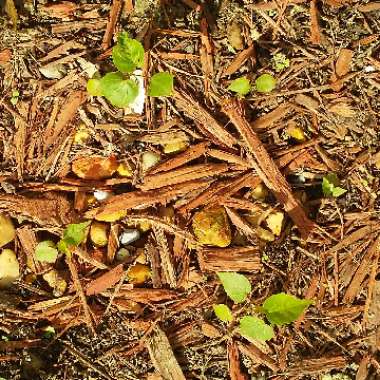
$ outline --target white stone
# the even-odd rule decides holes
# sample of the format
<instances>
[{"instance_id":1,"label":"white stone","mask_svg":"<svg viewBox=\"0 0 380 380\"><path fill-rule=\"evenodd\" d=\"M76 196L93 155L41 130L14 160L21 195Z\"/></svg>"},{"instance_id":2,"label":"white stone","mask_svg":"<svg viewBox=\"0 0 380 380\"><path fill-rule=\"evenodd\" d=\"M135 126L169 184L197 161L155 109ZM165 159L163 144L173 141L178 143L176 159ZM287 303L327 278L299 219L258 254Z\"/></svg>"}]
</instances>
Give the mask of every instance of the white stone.
<instances>
[{"instance_id":1,"label":"white stone","mask_svg":"<svg viewBox=\"0 0 380 380\"><path fill-rule=\"evenodd\" d=\"M139 230L135 229L125 229L121 234L119 238L120 243L123 245L127 245L134 242L139 239L141 235Z\"/></svg>"}]
</instances>

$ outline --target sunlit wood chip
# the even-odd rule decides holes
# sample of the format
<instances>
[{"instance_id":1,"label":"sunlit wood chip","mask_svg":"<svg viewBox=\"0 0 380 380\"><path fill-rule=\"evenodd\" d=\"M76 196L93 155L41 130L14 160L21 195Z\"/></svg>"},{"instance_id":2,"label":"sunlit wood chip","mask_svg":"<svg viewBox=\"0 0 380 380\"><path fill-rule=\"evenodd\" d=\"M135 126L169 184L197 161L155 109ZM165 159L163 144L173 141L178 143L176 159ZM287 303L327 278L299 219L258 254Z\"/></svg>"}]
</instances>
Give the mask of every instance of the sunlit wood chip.
<instances>
[{"instance_id":1,"label":"sunlit wood chip","mask_svg":"<svg viewBox=\"0 0 380 380\"><path fill-rule=\"evenodd\" d=\"M275 239L275 237L273 233L259 226L256 229L257 236L261 239L267 241L274 241Z\"/></svg>"},{"instance_id":2,"label":"sunlit wood chip","mask_svg":"<svg viewBox=\"0 0 380 380\"><path fill-rule=\"evenodd\" d=\"M103 213L98 216L95 217L96 220L106 222L111 222L109 223L115 222L126 217L127 213L127 211L123 210L119 210L121 211L117 211L110 213Z\"/></svg>"},{"instance_id":3,"label":"sunlit wood chip","mask_svg":"<svg viewBox=\"0 0 380 380\"><path fill-rule=\"evenodd\" d=\"M301 142L305 141L306 138L303 130L301 127L294 125L290 125L286 130L287 134L292 138L299 142Z\"/></svg>"},{"instance_id":4,"label":"sunlit wood chip","mask_svg":"<svg viewBox=\"0 0 380 380\"><path fill-rule=\"evenodd\" d=\"M133 172L131 168L125 163L120 163L117 168L117 172L121 177L125 177L129 178L133 177Z\"/></svg>"},{"instance_id":5,"label":"sunlit wood chip","mask_svg":"<svg viewBox=\"0 0 380 380\"><path fill-rule=\"evenodd\" d=\"M3 249L0 255L0 288L8 288L19 278L20 274L20 269L18 260L14 251L10 249Z\"/></svg>"},{"instance_id":6,"label":"sunlit wood chip","mask_svg":"<svg viewBox=\"0 0 380 380\"><path fill-rule=\"evenodd\" d=\"M118 162L114 156L106 157L94 156L78 157L72 164L72 170L79 178L95 180L103 179L111 177L115 172L118 166Z\"/></svg>"},{"instance_id":7,"label":"sunlit wood chip","mask_svg":"<svg viewBox=\"0 0 380 380\"><path fill-rule=\"evenodd\" d=\"M173 153L179 152L186 149L189 145L189 144L188 140L178 141L180 140L177 141L169 142L166 144L164 144L163 149L164 153L168 154Z\"/></svg>"},{"instance_id":8,"label":"sunlit wood chip","mask_svg":"<svg viewBox=\"0 0 380 380\"><path fill-rule=\"evenodd\" d=\"M228 218L224 208L222 207L213 207L213 208L202 210L196 213L193 218L192 225L194 233L199 243L221 247L225 247L231 244L231 230Z\"/></svg>"},{"instance_id":9,"label":"sunlit wood chip","mask_svg":"<svg viewBox=\"0 0 380 380\"><path fill-rule=\"evenodd\" d=\"M82 145L86 143L90 138L91 136L88 129L87 130L86 126L82 125L76 132L74 136L74 143L77 144Z\"/></svg>"},{"instance_id":10,"label":"sunlit wood chip","mask_svg":"<svg viewBox=\"0 0 380 380\"><path fill-rule=\"evenodd\" d=\"M0 214L0 247L2 247L7 244L13 240L14 240L16 233L15 228L12 221L8 216L4 214Z\"/></svg>"},{"instance_id":11,"label":"sunlit wood chip","mask_svg":"<svg viewBox=\"0 0 380 380\"><path fill-rule=\"evenodd\" d=\"M269 229L271 230L274 235L279 236L281 233L284 217L284 216L283 212L275 212L271 214L266 218L266 222Z\"/></svg>"},{"instance_id":12,"label":"sunlit wood chip","mask_svg":"<svg viewBox=\"0 0 380 380\"><path fill-rule=\"evenodd\" d=\"M266 187L263 183L261 183L255 187L250 193L250 195L256 200L264 201L268 194L268 191Z\"/></svg>"}]
</instances>

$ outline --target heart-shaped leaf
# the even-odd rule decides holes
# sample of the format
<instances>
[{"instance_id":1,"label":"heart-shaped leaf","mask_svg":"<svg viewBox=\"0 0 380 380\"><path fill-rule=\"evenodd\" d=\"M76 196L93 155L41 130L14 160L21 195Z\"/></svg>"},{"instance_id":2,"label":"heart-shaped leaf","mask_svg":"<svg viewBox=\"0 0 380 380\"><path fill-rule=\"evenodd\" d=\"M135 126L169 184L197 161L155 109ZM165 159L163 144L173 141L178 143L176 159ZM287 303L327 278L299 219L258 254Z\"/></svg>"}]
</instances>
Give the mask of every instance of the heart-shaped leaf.
<instances>
[{"instance_id":1,"label":"heart-shaped leaf","mask_svg":"<svg viewBox=\"0 0 380 380\"><path fill-rule=\"evenodd\" d=\"M218 276L223 285L224 289L227 294L235 303L239 303L243 302L251 291L251 285L248 279L243 275L233 272L218 272Z\"/></svg>"},{"instance_id":2,"label":"heart-shaped leaf","mask_svg":"<svg viewBox=\"0 0 380 380\"><path fill-rule=\"evenodd\" d=\"M124 79L122 73L118 72L112 72L114 73L109 73L100 79L100 90L101 92L113 106L122 108L126 107L135 100L138 94L138 84L134 80L130 79Z\"/></svg>"},{"instance_id":3,"label":"heart-shaped leaf","mask_svg":"<svg viewBox=\"0 0 380 380\"><path fill-rule=\"evenodd\" d=\"M288 324L298 319L307 307L313 303L313 300L303 299L299 299L295 296L283 293L279 293L271 296L267 298L262 307L262 309L265 314L267 318L272 324L281 325Z\"/></svg>"},{"instance_id":4,"label":"heart-shaped leaf","mask_svg":"<svg viewBox=\"0 0 380 380\"><path fill-rule=\"evenodd\" d=\"M272 327L264 322L263 320L257 317L251 316L244 316L240 321L240 325L239 330L240 334L248 339L252 339L264 341L271 340L274 336L274 332Z\"/></svg>"}]
</instances>

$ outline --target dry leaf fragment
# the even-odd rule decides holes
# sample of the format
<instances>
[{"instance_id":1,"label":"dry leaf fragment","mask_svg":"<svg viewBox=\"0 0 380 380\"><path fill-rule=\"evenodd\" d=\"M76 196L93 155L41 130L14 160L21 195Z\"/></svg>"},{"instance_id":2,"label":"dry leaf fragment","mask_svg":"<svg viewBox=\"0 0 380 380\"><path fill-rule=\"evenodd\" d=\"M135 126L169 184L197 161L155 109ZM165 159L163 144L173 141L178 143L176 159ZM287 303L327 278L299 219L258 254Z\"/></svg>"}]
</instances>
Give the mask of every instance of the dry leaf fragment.
<instances>
[{"instance_id":1,"label":"dry leaf fragment","mask_svg":"<svg viewBox=\"0 0 380 380\"><path fill-rule=\"evenodd\" d=\"M107 157L93 156L83 157L76 158L72 164L72 171L80 178L91 180L98 180L108 178L114 174L118 167L118 162L114 156Z\"/></svg>"},{"instance_id":2,"label":"dry leaf fragment","mask_svg":"<svg viewBox=\"0 0 380 380\"><path fill-rule=\"evenodd\" d=\"M200 243L210 245L221 247L227 247L231 242L231 231L230 226L225 209L219 206L199 211L193 217L192 225L195 236Z\"/></svg>"},{"instance_id":3,"label":"dry leaf fragment","mask_svg":"<svg viewBox=\"0 0 380 380\"><path fill-rule=\"evenodd\" d=\"M328 111L333 113L339 116L350 118L354 117L356 113L355 112L349 104L345 102L339 102L332 105L328 108Z\"/></svg>"},{"instance_id":4,"label":"dry leaf fragment","mask_svg":"<svg viewBox=\"0 0 380 380\"><path fill-rule=\"evenodd\" d=\"M336 68L335 70L338 77L341 77L349 73L352 60L354 53L354 51L347 49L342 49L339 54L336 64Z\"/></svg>"},{"instance_id":5,"label":"dry leaf fragment","mask_svg":"<svg viewBox=\"0 0 380 380\"><path fill-rule=\"evenodd\" d=\"M275 235L271 232L259 226L256 229L257 236L261 239L265 241L267 241L271 242L275 240Z\"/></svg>"},{"instance_id":6,"label":"dry leaf fragment","mask_svg":"<svg viewBox=\"0 0 380 380\"><path fill-rule=\"evenodd\" d=\"M0 289L9 287L19 278L20 274L20 269L18 261L16 255L14 251L9 249L3 249L0 255Z\"/></svg>"},{"instance_id":7,"label":"dry leaf fragment","mask_svg":"<svg viewBox=\"0 0 380 380\"><path fill-rule=\"evenodd\" d=\"M43 278L53 290L53 293L55 297L59 297L63 295L65 292L67 288L67 283L60 275L57 270L53 269L42 275Z\"/></svg>"},{"instance_id":8,"label":"dry leaf fragment","mask_svg":"<svg viewBox=\"0 0 380 380\"><path fill-rule=\"evenodd\" d=\"M15 228L12 221L8 216L4 214L0 214L0 247L2 247L7 244L13 240L14 240L16 233Z\"/></svg>"},{"instance_id":9,"label":"dry leaf fragment","mask_svg":"<svg viewBox=\"0 0 380 380\"><path fill-rule=\"evenodd\" d=\"M296 125L291 124L286 130L287 134L291 137L299 142L301 142L305 141L305 136L304 132L302 128Z\"/></svg>"},{"instance_id":10,"label":"dry leaf fragment","mask_svg":"<svg viewBox=\"0 0 380 380\"><path fill-rule=\"evenodd\" d=\"M244 48L244 44L242 36L242 31L240 26L238 22L237 21L233 21L227 28L227 35L228 41L233 48L237 50L241 50Z\"/></svg>"}]
</instances>

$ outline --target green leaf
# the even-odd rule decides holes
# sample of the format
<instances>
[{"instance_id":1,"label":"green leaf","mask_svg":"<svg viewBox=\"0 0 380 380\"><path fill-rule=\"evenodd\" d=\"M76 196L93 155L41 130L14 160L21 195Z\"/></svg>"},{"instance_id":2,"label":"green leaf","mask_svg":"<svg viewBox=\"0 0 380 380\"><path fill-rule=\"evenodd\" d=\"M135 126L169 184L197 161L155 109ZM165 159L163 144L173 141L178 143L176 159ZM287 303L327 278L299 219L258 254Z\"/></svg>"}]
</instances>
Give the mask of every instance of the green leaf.
<instances>
[{"instance_id":1,"label":"green leaf","mask_svg":"<svg viewBox=\"0 0 380 380\"><path fill-rule=\"evenodd\" d=\"M251 292L251 285L248 279L243 275L233 272L218 272L217 274L223 286L225 291L230 298L236 303L240 303L244 301L249 293Z\"/></svg>"},{"instance_id":2,"label":"green leaf","mask_svg":"<svg viewBox=\"0 0 380 380\"><path fill-rule=\"evenodd\" d=\"M332 196L334 197L338 197L342 195L347 192L347 190L340 187L334 187L332 190Z\"/></svg>"},{"instance_id":3,"label":"green leaf","mask_svg":"<svg viewBox=\"0 0 380 380\"><path fill-rule=\"evenodd\" d=\"M63 233L63 237L62 239L67 246L77 246L80 244L85 240L86 236L86 231L91 222L87 221L82 223L76 224L69 224ZM59 245L63 247L63 243L59 242Z\"/></svg>"},{"instance_id":4,"label":"green leaf","mask_svg":"<svg viewBox=\"0 0 380 380\"><path fill-rule=\"evenodd\" d=\"M227 323L232 321L233 320L233 316L231 311L229 307L227 305L223 304L214 304L213 307L214 312L217 317L222 321Z\"/></svg>"},{"instance_id":5,"label":"green leaf","mask_svg":"<svg viewBox=\"0 0 380 380\"><path fill-rule=\"evenodd\" d=\"M70 252L69 249L69 248L66 242L64 241L66 240L61 239L57 244L57 248L59 252L67 254Z\"/></svg>"},{"instance_id":6,"label":"green leaf","mask_svg":"<svg viewBox=\"0 0 380 380\"><path fill-rule=\"evenodd\" d=\"M94 79L89 79L87 83L87 89L88 93L92 96L102 96L101 87L101 83L100 79L98 79L92 78Z\"/></svg>"},{"instance_id":7,"label":"green leaf","mask_svg":"<svg viewBox=\"0 0 380 380\"><path fill-rule=\"evenodd\" d=\"M264 322L262 319L252 316L245 316L240 320L240 324L239 333L248 339L252 339L264 341L271 340L274 336L274 331L272 327Z\"/></svg>"},{"instance_id":8,"label":"green leaf","mask_svg":"<svg viewBox=\"0 0 380 380\"><path fill-rule=\"evenodd\" d=\"M238 78L232 81L228 88L228 90L235 92L242 96L243 96L249 93L251 89L251 87L249 79L245 77L240 77L242 78Z\"/></svg>"},{"instance_id":9,"label":"green leaf","mask_svg":"<svg viewBox=\"0 0 380 380\"><path fill-rule=\"evenodd\" d=\"M149 89L148 91L148 95L153 97L164 96L171 96L173 92L174 80L174 76L171 74L167 72L161 72L153 75L150 81Z\"/></svg>"},{"instance_id":10,"label":"green leaf","mask_svg":"<svg viewBox=\"0 0 380 380\"><path fill-rule=\"evenodd\" d=\"M275 89L277 82L275 78L270 74L263 74L257 78L255 82L257 92L267 93L270 92L274 89Z\"/></svg>"},{"instance_id":11,"label":"green leaf","mask_svg":"<svg viewBox=\"0 0 380 380\"><path fill-rule=\"evenodd\" d=\"M37 260L41 262L54 263L57 259L58 255L58 251L54 243L55 242L49 241L51 240L47 240L39 243L36 247L35 252L35 256Z\"/></svg>"},{"instance_id":12,"label":"green leaf","mask_svg":"<svg viewBox=\"0 0 380 380\"><path fill-rule=\"evenodd\" d=\"M139 91L138 84L134 80L130 79L124 79L123 75L119 72L114 72L112 73L107 73L100 81L100 88L101 92L113 106L122 108L126 107L135 100L137 96Z\"/></svg>"},{"instance_id":13,"label":"green leaf","mask_svg":"<svg viewBox=\"0 0 380 380\"><path fill-rule=\"evenodd\" d=\"M342 189L344 188L339 187L340 182L339 179L335 173L329 173L327 176L323 177L322 186L323 195L328 196L338 197L344 194L348 190Z\"/></svg>"},{"instance_id":14,"label":"green leaf","mask_svg":"<svg viewBox=\"0 0 380 380\"><path fill-rule=\"evenodd\" d=\"M307 307L313 303L313 300L303 299L298 299L297 297L283 293L279 293L271 296L263 303L262 310L271 324L281 325L288 324L298 319Z\"/></svg>"},{"instance_id":15,"label":"green leaf","mask_svg":"<svg viewBox=\"0 0 380 380\"><path fill-rule=\"evenodd\" d=\"M138 68L142 68L144 63L144 48L142 44L138 41L134 39L129 38L127 33L124 32L119 35L117 44L112 50L112 55L113 61L118 70L123 73L131 73Z\"/></svg>"}]
</instances>

